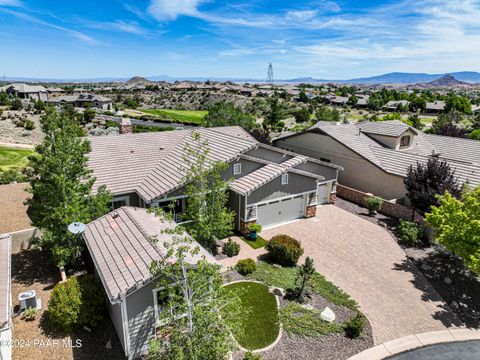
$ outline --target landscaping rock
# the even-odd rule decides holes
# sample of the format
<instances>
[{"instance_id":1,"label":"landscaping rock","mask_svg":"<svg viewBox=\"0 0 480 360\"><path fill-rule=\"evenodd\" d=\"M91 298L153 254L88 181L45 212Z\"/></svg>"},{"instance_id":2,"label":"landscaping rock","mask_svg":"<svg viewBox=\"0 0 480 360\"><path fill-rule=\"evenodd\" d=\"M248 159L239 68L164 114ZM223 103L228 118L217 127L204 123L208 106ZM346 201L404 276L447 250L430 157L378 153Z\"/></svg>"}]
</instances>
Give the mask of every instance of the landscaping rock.
<instances>
[{"instance_id":1,"label":"landscaping rock","mask_svg":"<svg viewBox=\"0 0 480 360\"><path fill-rule=\"evenodd\" d=\"M448 277L445 277L444 279L444 283L448 285L451 285L452 283L452 279Z\"/></svg>"},{"instance_id":2,"label":"landscaping rock","mask_svg":"<svg viewBox=\"0 0 480 360\"><path fill-rule=\"evenodd\" d=\"M83 329L86 331L91 333L93 331L87 326L83 326Z\"/></svg>"},{"instance_id":3,"label":"landscaping rock","mask_svg":"<svg viewBox=\"0 0 480 360\"><path fill-rule=\"evenodd\" d=\"M335 313L328 307L326 307L321 313L320 315L321 319L330 323L332 323L334 320L335 322L336 317Z\"/></svg>"},{"instance_id":4,"label":"landscaping rock","mask_svg":"<svg viewBox=\"0 0 480 360\"><path fill-rule=\"evenodd\" d=\"M303 304L300 306L308 310L314 310L315 308L313 305L309 304Z\"/></svg>"},{"instance_id":5,"label":"landscaping rock","mask_svg":"<svg viewBox=\"0 0 480 360\"><path fill-rule=\"evenodd\" d=\"M431 270L433 268L427 264L422 264L421 267L422 270L427 271Z\"/></svg>"},{"instance_id":6,"label":"landscaping rock","mask_svg":"<svg viewBox=\"0 0 480 360\"><path fill-rule=\"evenodd\" d=\"M283 289L275 287L271 287L269 290L271 293L282 298L285 296L285 291Z\"/></svg>"},{"instance_id":7,"label":"landscaping rock","mask_svg":"<svg viewBox=\"0 0 480 360\"><path fill-rule=\"evenodd\" d=\"M111 340L108 340L108 341L105 346L106 349L110 350L112 349L112 345Z\"/></svg>"}]
</instances>

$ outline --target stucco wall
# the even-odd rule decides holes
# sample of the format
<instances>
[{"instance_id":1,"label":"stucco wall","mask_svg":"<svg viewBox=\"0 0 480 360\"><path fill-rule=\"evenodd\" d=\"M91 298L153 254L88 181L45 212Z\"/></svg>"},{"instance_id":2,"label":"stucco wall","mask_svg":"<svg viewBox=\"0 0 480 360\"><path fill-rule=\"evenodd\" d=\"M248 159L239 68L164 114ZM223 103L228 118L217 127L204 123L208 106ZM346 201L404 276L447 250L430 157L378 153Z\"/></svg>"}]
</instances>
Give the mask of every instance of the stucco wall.
<instances>
[{"instance_id":1,"label":"stucco wall","mask_svg":"<svg viewBox=\"0 0 480 360\"><path fill-rule=\"evenodd\" d=\"M325 135L313 133L305 133L300 135L280 140L276 144L278 147L285 148L292 151L319 159L323 158L328 159L333 163L344 167L344 170L339 172L338 179L341 184L366 192L369 192L389 200L402 198L407 193L401 176L389 174L382 170L351 150L335 140Z\"/></svg>"}]
</instances>

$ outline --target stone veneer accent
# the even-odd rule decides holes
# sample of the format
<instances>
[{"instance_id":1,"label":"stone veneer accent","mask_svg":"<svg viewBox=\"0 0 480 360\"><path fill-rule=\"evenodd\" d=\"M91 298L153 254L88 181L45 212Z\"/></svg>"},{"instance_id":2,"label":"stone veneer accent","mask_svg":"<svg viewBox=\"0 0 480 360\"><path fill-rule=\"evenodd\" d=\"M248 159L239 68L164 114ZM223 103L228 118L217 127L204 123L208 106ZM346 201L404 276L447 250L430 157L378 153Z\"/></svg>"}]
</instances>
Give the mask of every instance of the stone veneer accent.
<instances>
[{"instance_id":1,"label":"stone veneer accent","mask_svg":"<svg viewBox=\"0 0 480 360\"><path fill-rule=\"evenodd\" d=\"M119 133L122 134L132 133L133 131L133 127L130 119L126 118L122 118L121 122L119 125Z\"/></svg>"},{"instance_id":2,"label":"stone veneer accent","mask_svg":"<svg viewBox=\"0 0 480 360\"><path fill-rule=\"evenodd\" d=\"M336 200L336 193L331 193L329 199L329 204L334 204Z\"/></svg>"},{"instance_id":3,"label":"stone veneer accent","mask_svg":"<svg viewBox=\"0 0 480 360\"><path fill-rule=\"evenodd\" d=\"M251 224L256 223L256 220L248 221L246 222L242 220L240 220L240 232L245 235L248 233L247 228L248 225Z\"/></svg>"},{"instance_id":4,"label":"stone veneer accent","mask_svg":"<svg viewBox=\"0 0 480 360\"><path fill-rule=\"evenodd\" d=\"M306 213L305 217L308 218L314 217L316 214L316 205L310 205L312 206L307 206Z\"/></svg>"}]
</instances>

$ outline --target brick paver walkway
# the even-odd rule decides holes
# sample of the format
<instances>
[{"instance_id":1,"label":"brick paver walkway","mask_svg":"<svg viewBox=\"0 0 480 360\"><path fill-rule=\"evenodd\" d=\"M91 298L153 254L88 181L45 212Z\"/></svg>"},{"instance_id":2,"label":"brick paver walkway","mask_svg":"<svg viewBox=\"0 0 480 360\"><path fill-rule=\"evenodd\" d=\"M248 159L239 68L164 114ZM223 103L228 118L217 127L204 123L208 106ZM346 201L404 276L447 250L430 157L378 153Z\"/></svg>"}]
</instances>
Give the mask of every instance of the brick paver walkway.
<instances>
[{"instance_id":1,"label":"brick paver walkway","mask_svg":"<svg viewBox=\"0 0 480 360\"><path fill-rule=\"evenodd\" d=\"M263 248L258 249L254 249L238 237L236 236L232 236L231 239L240 245L240 251L238 255L230 258L226 258L218 261L223 267L222 271L227 271L229 267L235 266L239 260L249 258L256 260L262 255L266 253L265 249ZM224 239L225 242L228 239Z\"/></svg>"},{"instance_id":2,"label":"brick paver walkway","mask_svg":"<svg viewBox=\"0 0 480 360\"><path fill-rule=\"evenodd\" d=\"M381 343L411 334L439 330L461 325L459 321L424 277L407 259L404 253L385 229L333 205L325 205L318 208L316 218L298 221L264 231L261 236L269 240L273 235L281 233L290 235L301 241L307 255L313 258L317 270L338 286L351 295L358 303L372 325L375 345Z\"/></svg>"}]
</instances>

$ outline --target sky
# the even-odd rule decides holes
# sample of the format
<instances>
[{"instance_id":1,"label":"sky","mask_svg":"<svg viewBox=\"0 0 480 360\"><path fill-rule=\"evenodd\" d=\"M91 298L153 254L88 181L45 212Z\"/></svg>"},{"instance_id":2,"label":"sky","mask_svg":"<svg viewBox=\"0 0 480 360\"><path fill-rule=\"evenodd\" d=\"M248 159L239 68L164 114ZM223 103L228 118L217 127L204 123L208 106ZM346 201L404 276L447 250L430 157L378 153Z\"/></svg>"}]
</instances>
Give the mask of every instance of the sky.
<instances>
[{"instance_id":1,"label":"sky","mask_svg":"<svg viewBox=\"0 0 480 360\"><path fill-rule=\"evenodd\" d=\"M65 79L167 75L178 77L203 77L266 78L268 63L273 62L274 79L288 79L308 76L320 79L347 79L398 71L409 72L447 73L457 71L480 71L480 0L405 0L401 1L315 0L240 0L234 1L218 0L0 0L0 76L51 78Z\"/></svg>"}]
</instances>

